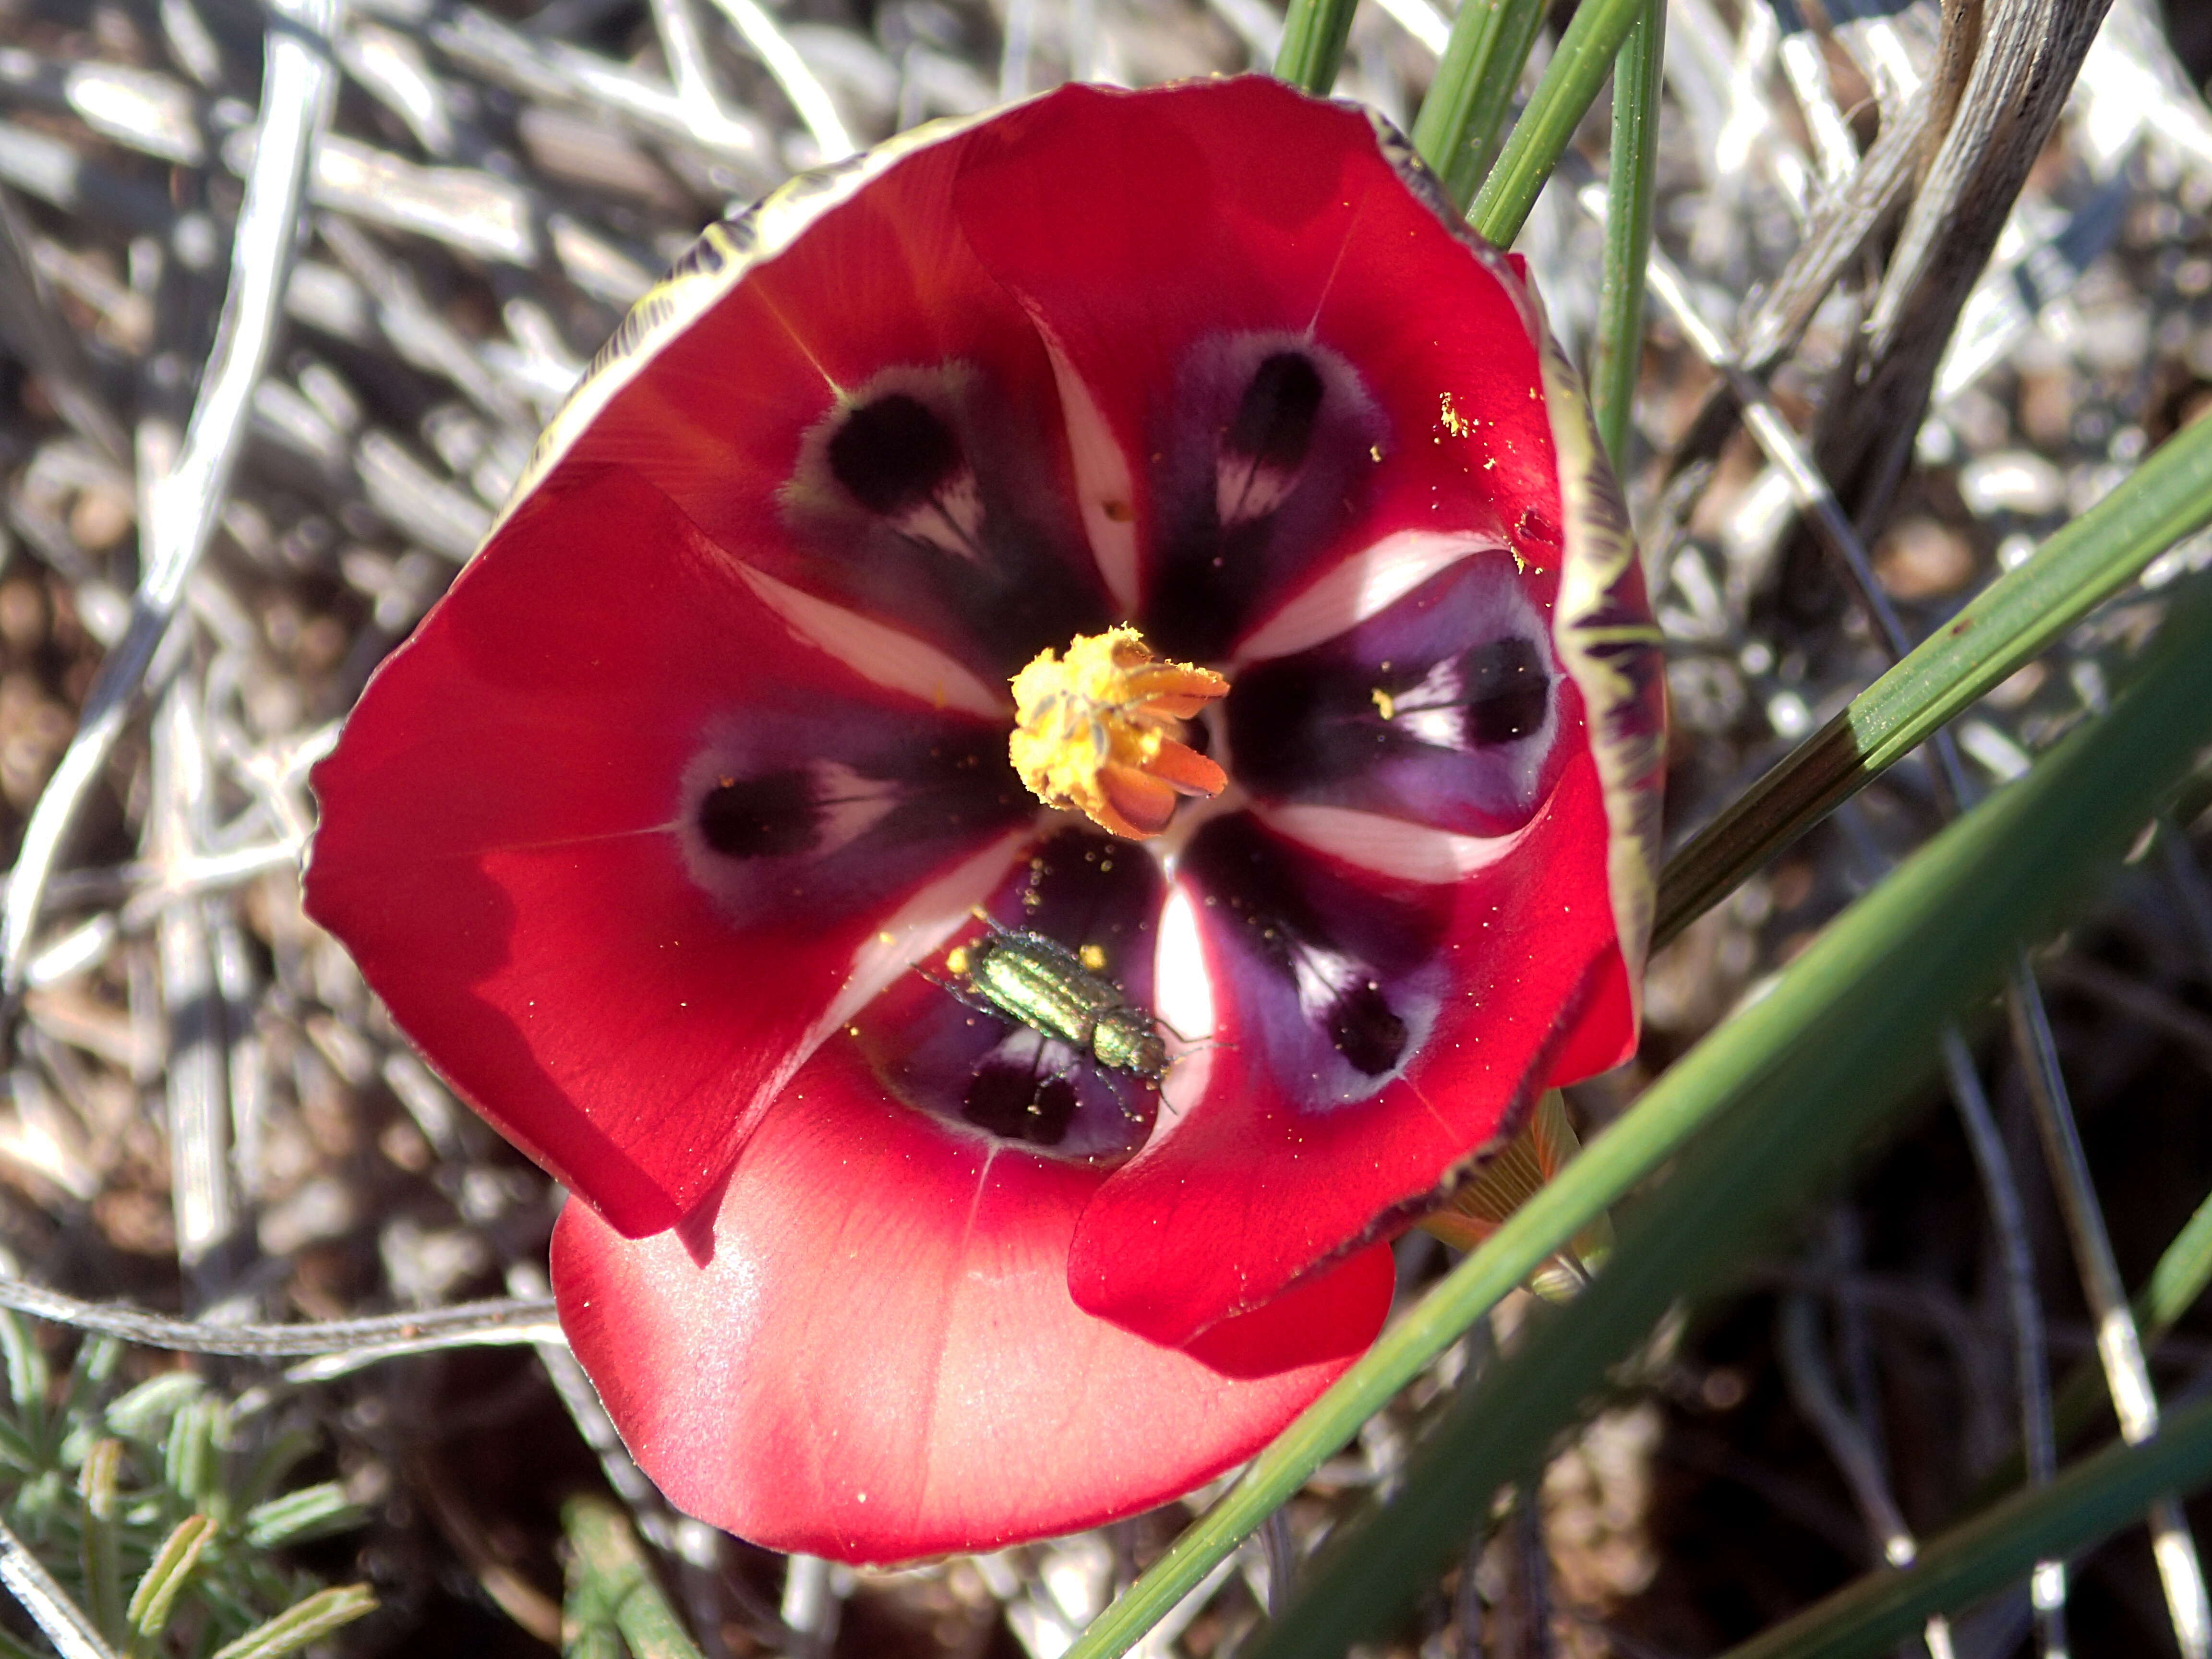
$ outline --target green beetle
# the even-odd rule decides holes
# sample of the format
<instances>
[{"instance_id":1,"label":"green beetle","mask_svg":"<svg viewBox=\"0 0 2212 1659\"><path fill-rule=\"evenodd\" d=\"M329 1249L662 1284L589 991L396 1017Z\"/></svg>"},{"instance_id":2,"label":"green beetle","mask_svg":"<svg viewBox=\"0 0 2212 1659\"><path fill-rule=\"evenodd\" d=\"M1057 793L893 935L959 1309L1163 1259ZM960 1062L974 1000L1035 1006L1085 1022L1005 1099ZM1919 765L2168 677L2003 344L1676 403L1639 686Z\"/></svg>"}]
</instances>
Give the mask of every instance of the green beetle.
<instances>
[{"instance_id":1,"label":"green beetle","mask_svg":"<svg viewBox=\"0 0 2212 1659\"><path fill-rule=\"evenodd\" d=\"M960 981L945 987L972 1007L1019 1024L1089 1054L1103 1066L1133 1074L1158 1086L1170 1064L1159 1020L1147 1010L1130 1001L1119 986L1086 963L1084 956L1038 933L994 930L948 954L946 967Z\"/></svg>"}]
</instances>

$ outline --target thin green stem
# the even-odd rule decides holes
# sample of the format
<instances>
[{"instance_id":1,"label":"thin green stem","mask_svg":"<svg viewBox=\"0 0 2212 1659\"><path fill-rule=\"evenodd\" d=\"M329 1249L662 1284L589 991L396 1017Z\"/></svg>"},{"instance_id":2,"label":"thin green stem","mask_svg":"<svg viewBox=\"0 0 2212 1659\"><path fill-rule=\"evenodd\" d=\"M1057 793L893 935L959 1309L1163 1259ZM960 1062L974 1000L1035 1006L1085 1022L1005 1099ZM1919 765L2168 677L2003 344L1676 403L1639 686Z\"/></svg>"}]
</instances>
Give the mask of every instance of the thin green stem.
<instances>
[{"instance_id":1,"label":"thin green stem","mask_svg":"<svg viewBox=\"0 0 2212 1659\"><path fill-rule=\"evenodd\" d=\"M1508 246L1518 234L1538 196L1602 86L1630 30L1643 12L1646 0L1583 0L1561 39L1559 48L1475 199L1468 216L1475 230L1498 246Z\"/></svg>"},{"instance_id":2,"label":"thin green stem","mask_svg":"<svg viewBox=\"0 0 2212 1659\"><path fill-rule=\"evenodd\" d=\"M2143 1346L2148 1349L2163 1338L2212 1283L2212 1196L2207 1197L2161 1255L2148 1280L2131 1302ZM2085 1357L2062 1387L2054 1409L2055 1431L2062 1445L2078 1437L2110 1402L2094 1355Z\"/></svg>"},{"instance_id":3,"label":"thin green stem","mask_svg":"<svg viewBox=\"0 0 2212 1659\"><path fill-rule=\"evenodd\" d=\"M1626 472L1634 397L1642 359L1647 261L1651 241L1666 0L1646 0L1620 51L1614 70L1613 124L1602 284L1590 390L1599 436L1616 475Z\"/></svg>"},{"instance_id":4,"label":"thin green stem","mask_svg":"<svg viewBox=\"0 0 2212 1659\"><path fill-rule=\"evenodd\" d=\"M1339 72L1357 0L1291 0L1273 70L1274 76L1319 97L1329 94Z\"/></svg>"},{"instance_id":5,"label":"thin green stem","mask_svg":"<svg viewBox=\"0 0 2212 1659\"><path fill-rule=\"evenodd\" d=\"M581 1623L614 1629L637 1659L700 1659L699 1651L667 1601L626 1516L613 1504L595 1497L577 1497L562 1506L563 1528L571 1553L569 1611L582 1614Z\"/></svg>"},{"instance_id":6,"label":"thin green stem","mask_svg":"<svg viewBox=\"0 0 2212 1659\"><path fill-rule=\"evenodd\" d=\"M1801 956L1771 994L1705 1041L1450 1273L1255 1461L1241 1481L1082 1636L1069 1659L1103 1659L1126 1652L1407 1382L1555 1251L1717 1117L1730 1112L1771 1138L1759 1159L1705 1158L1705 1188L1679 1174L1645 1205L1706 1206L1640 1229L1573 1307L1538 1332L1529 1353L1559 1330L1585 1333L1552 1362L1565 1370L1523 1382L1505 1418L1477 1419L1449 1450L1479 1461L1420 1487L1426 1503L1443 1486L1449 1519L1439 1532L1432 1507L1386 1511L1392 1545L1424 1565L1546 1440L1619 1351L1613 1340L1698 1279L1678 1275L1680 1253L1728 1243L1739 1211L1770 1207L1796 1186L1777 1173L1818 1167L1794 1149L1816 1130L1853 1144L1883 1066L1910 1065L1911 1049L1890 1039L1899 1019L1936 1025L1984 967L1992 970L2034 908L2052 906L2069 878L2132 830L2161 776L2180 769L2205 721L2175 716L2212 708L2212 659L2170 645L2112 712L1917 855ZM1363 1630L1403 1581L1369 1552L1361 1568L1389 1582L1361 1588L1354 1573L1334 1572L1276 1630L1280 1636L1310 1619L1340 1635L1344 1612ZM1595 1342L1587 1334L1591 1304L1612 1310ZM2212 630L2200 617L2193 642L2201 653ZM1497 1387L1489 1381L1475 1393L1494 1405ZM2146 698L2164 715L2144 718ZM1817 1024L1826 1043L1805 1041Z\"/></svg>"},{"instance_id":7,"label":"thin green stem","mask_svg":"<svg viewBox=\"0 0 2212 1659\"><path fill-rule=\"evenodd\" d=\"M1543 0L1465 0L1455 18L1436 79L1421 107L1411 134L1416 150L1441 179L1456 209L1464 212L1496 153L1511 101L1547 9Z\"/></svg>"},{"instance_id":8,"label":"thin green stem","mask_svg":"<svg viewBox=\"0 0 2212 1659\"><path fill-rule=\"evenodd\" d=\"M1292 1604L1249 1652L1249 1659L1321 1659L1385 1627L1489 1512L1498 1487L1526 1475L1617 1363L1682 1296L1716 1286L1773 1231L1797 1218L1932 1063L1937 1035L1958 1008L1997 982L2020 942L2051 927L2084 876L2122 851L2212 732L2212 605L2202 598L2171 616L2154 659L2107 714L2043 757L2028 777L1947 829L1827 928L1763 997L1713 1032L1661 1078L1585 1157L1599 1157L1619 1130L1686 1116L1715 1125L1624 1218L1609 1265L1573 1304L1530 1331L1522 1349L1466 1389L1416 1455L1391 1502L1334 1540ZM1578 1162L1546 1189L1551 1194L1575 1176Z\"/></svg>"},{"instance_id":9,"label":"thin green stem","mask_svg":"<svg viewBox=\"0 0 2212 1659\"><path fill-rule=\"evenodd\" d=\"M88 1449L79 1478L81 1559L86 1585L85 1610L94 1625L111 1643L124 1640L125 1632L117 1489L124 1448L120 1440L102 1437Z\"/></svg>"},{"instance_id":10,"label":"thin green stem","mask_svg":"<svg viewBox=\"0 0 2212 1659\"><path fill-rule=\"evenodd\" d=\"M2208 1196L2164 1251L2148 1281L2130 1301L2144 1349L2153 1348L2212 1284L2212 1196ZM2052 1431L2055 1443L2063 1451L2110 1411L2111 1398L2097 1355L2082 1357L2053 1395ZM1990 1470L1963 1506L1967 1512L1978 1511L2023 1482L2024 1460L2015 1453Z\"/></svg>"},{"instance_id":11,"label":"thin green stem","mask_svg":"<svg viewBox=\"0 0 2212 1659\"><path fill-rule=\"evenodd\" d=\"M2098 505L2051 537L2032 557L1998 580L1759 781L1668 861L1660 883L1653 945L1665 944L1773 855L2045 648L2179 538L2212 520L2212 422L2200 422L2174 434Z\"/></svg>"},{"instance_id":12,"label":"thin green stem","mask_svg":"<svg viewBox=\"0 0 2212 1659\"><path fill-rule=\"evenodd\" d=\"M2170 1415L2157 1437L2136 1447L2116 1446L2080 1462L2049 1485L2018 1497L1923 1546L1911 1569L1869 1575L1725 1656L1725 1659L1851 1659L1891 1651L1935 1613L1961 1609L2021 1577L2039 1560L2073 1556L2140 1518L2148 1504L2163 1492L2190 1490L2212 1480L2212 1401L2202 1401Z\"/></svg>"}]
</instances>

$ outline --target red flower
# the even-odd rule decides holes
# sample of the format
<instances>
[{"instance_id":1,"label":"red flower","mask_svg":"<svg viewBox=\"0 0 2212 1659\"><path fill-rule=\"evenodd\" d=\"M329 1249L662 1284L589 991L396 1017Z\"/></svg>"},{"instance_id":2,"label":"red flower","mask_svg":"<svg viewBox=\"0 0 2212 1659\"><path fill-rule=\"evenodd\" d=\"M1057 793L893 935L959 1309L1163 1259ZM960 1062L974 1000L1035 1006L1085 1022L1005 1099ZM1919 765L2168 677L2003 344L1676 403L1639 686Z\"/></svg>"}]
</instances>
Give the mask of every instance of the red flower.
<instances>
[{"instance_id":1,"label":"red flower","mask_svg":"<svg viewBox=\"0 0 2212 1659\"><path fill-rule=\"evenodd\" d=\"M1547 1088L1626 1056L1646 925L1658 718L1655 656L1636 566L1571 376L1549 345L1517 269L1455 228L1397 139L1358 112L1248 78L1130 94L1071 87L969 126L927 128L711 229L581 387L488 547L374 684L316 783L324 806L307 896L415 1040L484 1114L575 1192L553 1241L564 1326L641 1464L683 1508L763 1543L857 1559L896 1559L1072 1528L1161 1501L1249 1455L1371 1340L1392 1291L1386 1240Z\"/></svg>"}]
</instances>

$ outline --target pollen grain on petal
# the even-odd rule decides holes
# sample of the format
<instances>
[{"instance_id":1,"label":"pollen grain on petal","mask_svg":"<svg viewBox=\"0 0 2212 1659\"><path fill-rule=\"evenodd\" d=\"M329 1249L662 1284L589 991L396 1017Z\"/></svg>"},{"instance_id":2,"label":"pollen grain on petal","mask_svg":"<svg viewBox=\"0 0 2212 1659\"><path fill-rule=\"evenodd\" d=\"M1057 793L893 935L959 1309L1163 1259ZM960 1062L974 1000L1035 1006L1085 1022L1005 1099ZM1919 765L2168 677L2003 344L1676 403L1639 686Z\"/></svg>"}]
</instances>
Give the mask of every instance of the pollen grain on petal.
<instances>
[{"instance_id":1,"label":"pollen grain on petal","mask_svg":"<svg viewBox=\"0 0 2212 1659\"><path fill-rule=\"evenodd\" d=\"M1226 787L1227 775L1218 764L1180 740L1176 730L1228 690L1228 681L1212 670L1155 659L1133 627L1075 638L1063 657L1048 647L1012 681L1018 721L1010 742L1011 758L1024 783L1049 805L1079 811L1111 833L1131 839L1147 839L1165 830L1180 797L1212 797Z\"/></svg>"}]
</instances>

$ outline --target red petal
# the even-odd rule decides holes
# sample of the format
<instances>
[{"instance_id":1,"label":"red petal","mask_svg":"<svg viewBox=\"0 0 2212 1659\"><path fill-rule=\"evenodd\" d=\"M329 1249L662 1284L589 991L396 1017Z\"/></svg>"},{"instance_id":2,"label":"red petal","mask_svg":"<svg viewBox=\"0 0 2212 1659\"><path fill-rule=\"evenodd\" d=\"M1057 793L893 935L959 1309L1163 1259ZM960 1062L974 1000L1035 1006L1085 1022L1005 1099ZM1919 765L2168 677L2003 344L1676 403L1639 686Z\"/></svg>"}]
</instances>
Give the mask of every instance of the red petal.
<instances>
[{"instance_id":1,"label":"red petal","mask_svg":"<svg viewBox=\"0 0 2212 1659\"><path fill-rule=\"evenodd\" d=\"M994 882L1022 807L993 808L988 786L970 822L900 823L897 835L855 840L848 857L758 859L801 892L733 912L737 867L720 888L703 884L690 801L732 718L819 720L829 742L842 732L920 756L935 744L1004 753L1000 728L866 682L838 659L801 642L658 493L631 477L595 469L528 501L373 684L315 781L324 813L306 884L310 913L343 939L401 1024L488 1118L627 1232L665 1228L709 1191L764 1100L787 1078L854 969L856 954L929 884L998 843L1005 851L939 905L948 927Z\"/></svg>"},{"instance_id":2,"label":"red petal","mask_svg":"<svg viewBox=\"0 0 2212 1659\"><path fill-rule=\"evenodd\" d=\"M1339 916L1394 917L1375 938L1387 951L1395 927L1412 956L1401 981L1384 965L1360 963L1410 1020L1411 1059L1379 1073L1373 1093L1346 1100L1328 1074L1328 1035L1299 1018L1311 981L1296 987L1263 959L1285 926L1260 897L1212 890L1194 842L1182 916L1194 928L1213 1002L1209 1027L1181 1006L1176 908L1164 927L1159 1010L1182 1029L1216 1041L1183 1057L1168 1078L1153 1139L1109 1177L1084 1213L1071 1261L1070 1287L1081 1306L1156 1340L1183 1343L1218 1320L1267 1303L1312 1269L1383 1231L1474 1152L1502 1138L1537 1092L1564 1078L1563 1060L1589 1071L1626 1057L1634 1036L1607 887L1605 819L1594 766L1586 750L1570 761L1556 793L1510 851L1489 867L1451 883L1416 882L1273 840L1276 853ZM1449 994L1415 1012L1419 981L1433 963L1445 965ZM1356 849L1374 866L1389 865L1394 854L1382 846ZM1434 834L1371 818L1387 834Z\"/></svg>"},{"instance_id":3,"label":"red petal","mask_svg":"<svg viewBox=\"0 0 2212 1659\"><path fill-rule=\"evenodd\" d=\"M1508 542L1530 505L1557 524L1559 490L1532 325L1512 274L1496 255L1462 239L1407 184L1370 120L1345 106L1321 104L1264 76L1129 94L1068 87L976 130L954 204L977 256L1023 303L1082 387L1132 472L1148 597L1139 611L1165 650L1224 656L1212 629L1254 620L1336 558L1399 530L1482 532ZM1162 489L1189 493L1181 474L1192 451L1203 452L1210 490L1212 445L1228 410L1183 433L1171 392L1188 394L1197 349L1254 334L1315 345L1349 367L1382 417L1372 459L1363 439L1345 501L1316 504L1322 531L1267 555L1261 580L1211 597L1211 620L1161 614L1186 608L1158 584L1189 574L1160 566L1182 503L1161 500ZM1085 419L1080 400L1062 396L1075 437ZM1555 563L1555 550L1530 548L1533 562Z\"/></svg>"},{"instance_id":4,"label":"red petal","mask_svg":"<svg viewBox=\"0 0 2212 1659\"><path fill-rule=\"evenodd\" d=\"M1171 1498L1249 1455L1332 1380L1377 1331L1392 1293L1389 1251L1375 1248L1262 1312L1208 1334L1204 1361L1085 1316L1067 1297L1067 1250L1078 1214L1100 1179L1090 1170L967 1136L884 1101L881 1085L842 1041L819 1052L744 1147L717 1201L675 1231L626 1242L578 1206L562 1215L552 1256L563 1325L639 1463L682 1510L769 1547L872 1562L988 1547L1096 1524Z\"/></svg>"},{"instance_id":5,"label":"red petal","mask_svg":"<svg viewBox=\"0 0 2212 1659\"><path fill-rule=\"evenodd\" d=\"M1097 575L1069 508L1051 368L1028 318L969 252L948 203L973 137L930 129L884 145L830 176L799 181L734 224L712 229L674 279L634 313L629 355L604 364L547 434L559 468L610 461L654 483L714 541L780 579L927 636L998 678L1010 674L1038 649L1109 622ZM978 541L962 550L952 523L931 516L922 526L939 547L867 510L833 476L827 447L839 421L883 397L897 398L972 470Z\"/></svg>"}]
</instances>

